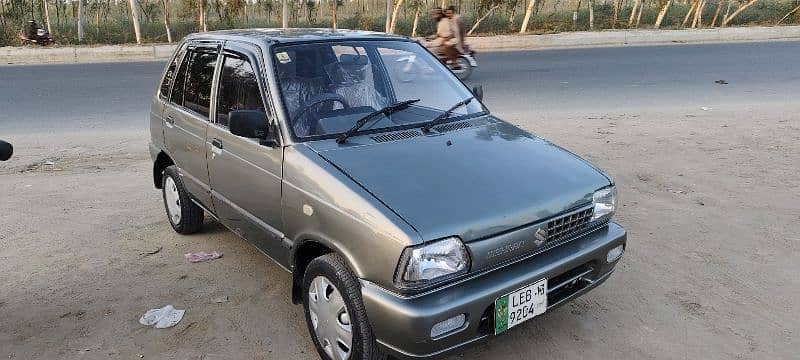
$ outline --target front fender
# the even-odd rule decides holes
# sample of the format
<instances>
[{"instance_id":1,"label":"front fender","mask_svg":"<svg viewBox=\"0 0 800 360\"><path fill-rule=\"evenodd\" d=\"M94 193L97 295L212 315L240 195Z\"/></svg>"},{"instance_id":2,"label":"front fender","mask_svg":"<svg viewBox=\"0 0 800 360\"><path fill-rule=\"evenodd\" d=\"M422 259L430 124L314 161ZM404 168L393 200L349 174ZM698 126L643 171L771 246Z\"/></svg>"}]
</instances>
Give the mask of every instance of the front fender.
<instances>
[{"instance_id":1,"label":"front fender","mask_svg":"<svg viewBox=\"0 0 800 360\"><path fill-rule=\"evenodd\" d=\"M305 145L288 146L285 151L282 205L286 237L293 240L292 248L299 248L304 241L314 240L341 254L357 277L393 288L394 272L403 249L422 242L420 235L402 219L378 201L369 193Z\"/></svg>"}]
</instances>

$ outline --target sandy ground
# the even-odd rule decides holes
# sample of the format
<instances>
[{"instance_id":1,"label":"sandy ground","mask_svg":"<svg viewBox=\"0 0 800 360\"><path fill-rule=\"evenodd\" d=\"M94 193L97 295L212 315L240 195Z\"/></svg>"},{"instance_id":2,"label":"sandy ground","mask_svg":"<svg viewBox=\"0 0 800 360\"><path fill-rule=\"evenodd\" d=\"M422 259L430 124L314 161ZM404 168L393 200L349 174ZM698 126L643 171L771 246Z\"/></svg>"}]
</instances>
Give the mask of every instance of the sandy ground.
<instances>
[{"instance_id":1,"label":"sandy ground","mask_svg":"<svg viewBox=\"0 0 800 360\"><path fill-rule=\"evenodd\" d=\"M800 300L800 256L800 120L790 103L722 109L616 113L550 113L525 120L511 114L506 118L597 163L617 180L622 205L616 219L629 230L629 248L611 280L587 295L487 342L467 349L455 357L471 359L510 358L597 359L796 359L800 343ZM14 359L316 359L299 307L290 303L290 276L247 244L209 219L200 234L180 237L169 228L158 192L152 188L146 133L135 131L75 134L12 136L18 155L0 166L0 357ZM137 324L143 311L168 304L188 310L184 318L175 328L159 330ZM188 264L184 252L222 250L224 258L208 263Z\"/></svg>"}]
</instances>

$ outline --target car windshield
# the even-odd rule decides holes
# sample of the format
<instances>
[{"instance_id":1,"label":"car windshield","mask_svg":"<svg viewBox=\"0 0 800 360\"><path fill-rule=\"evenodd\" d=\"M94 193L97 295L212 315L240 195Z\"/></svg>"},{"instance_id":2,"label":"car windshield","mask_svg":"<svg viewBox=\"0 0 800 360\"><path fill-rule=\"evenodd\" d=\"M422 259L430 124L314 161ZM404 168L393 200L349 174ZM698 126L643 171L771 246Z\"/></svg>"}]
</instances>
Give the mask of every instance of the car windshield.
<instances>
[{"instance_id":1,"label":"car windshield","mask_svg":"<svg viewBox=\"0 0 800 360\"><path fill-rule=\"evenodd\" d=\"M420 99L411 106L385 116L381 115L366 123L359 131L365 131L423 124L437 117L454 104L472 96L471 92L459 81L433 56L417 43L405 41L342 41L275 46L273 53L275 65L284 105L294 134L300 140L334 136L345 132L356 124L359 119L374 111L399 102ZM453 111L452 119L485 112L479 101L474 101Z\"/></svg>"}]
</instances>

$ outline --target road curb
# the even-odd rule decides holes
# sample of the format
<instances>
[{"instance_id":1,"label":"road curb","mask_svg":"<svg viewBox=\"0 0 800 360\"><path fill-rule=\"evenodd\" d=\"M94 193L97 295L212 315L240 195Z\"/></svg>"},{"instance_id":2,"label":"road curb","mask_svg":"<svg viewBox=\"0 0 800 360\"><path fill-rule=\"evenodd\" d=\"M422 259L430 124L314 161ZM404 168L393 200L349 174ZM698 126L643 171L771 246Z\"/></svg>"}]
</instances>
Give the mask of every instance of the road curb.
<instances>
[{"instance_id":1,"label":"road curb","mask_svg":"<svg viewBox=\"0 0 800 360\"><path fill-rule=\"evenodd\" d=\"M570 32L540 35L502 35L483 37L473 37L469 39L470 45L479 51L495 51L600 46L625 46L652 45L676 43L711 43L745 41L786 40L800 39L800 26L781 26L779 27L749 27L677 30L611 30L591 32ZM91 47L0 47L0 64L40 64L162 60L170 56L174 49L174 45L160 44L156 45L111 45Z\"/></svg>"},{"instance_id":2,"label":"road curb","mask_svg":"<svg viewBox=\"0 0 800 360\"><path fill-rule=\"evenodd\" d=\"M655 45L677 43L716 43L742 41L788 40L800 39L800 26L785 26L781 27L755 27L700 29L674 30L612 30L593 32L573 32L539 35L502 35L487 37L476 37L470 38L470 45L479 50L487 51L533 49L577 47Z\"/></svg>"}]
</instances>

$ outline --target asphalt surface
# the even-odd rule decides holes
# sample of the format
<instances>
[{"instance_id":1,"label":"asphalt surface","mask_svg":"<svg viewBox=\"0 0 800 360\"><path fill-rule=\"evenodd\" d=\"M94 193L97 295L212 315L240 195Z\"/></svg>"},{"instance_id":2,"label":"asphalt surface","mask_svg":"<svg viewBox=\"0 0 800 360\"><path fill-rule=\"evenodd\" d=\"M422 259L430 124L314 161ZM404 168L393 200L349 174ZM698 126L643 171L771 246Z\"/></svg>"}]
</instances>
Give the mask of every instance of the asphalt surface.
<instances>
[{"instance_id":1,"label":"asphalt surface","mask_svg":"<svg viewBox=\"0 0 800 360\"><path fill-rule=\"evenodd\" d=\"M710 108L742 103L797 102L800 88L800 73L797 60L800 53L800 42L760 42L749 43L573 49L484 53L478 55L479 67L468 84L483 84L486 101L493 113L515 117L536 114L578 111L614 111L654 109L669 107ZM87 129L112 130L147 128L149 101L163 67L163 62L13 66L0 66L0 133L35 132L56 132ZM728 84L717 84L717 80L724 80Z\"/></svg>"}]
</instances>

